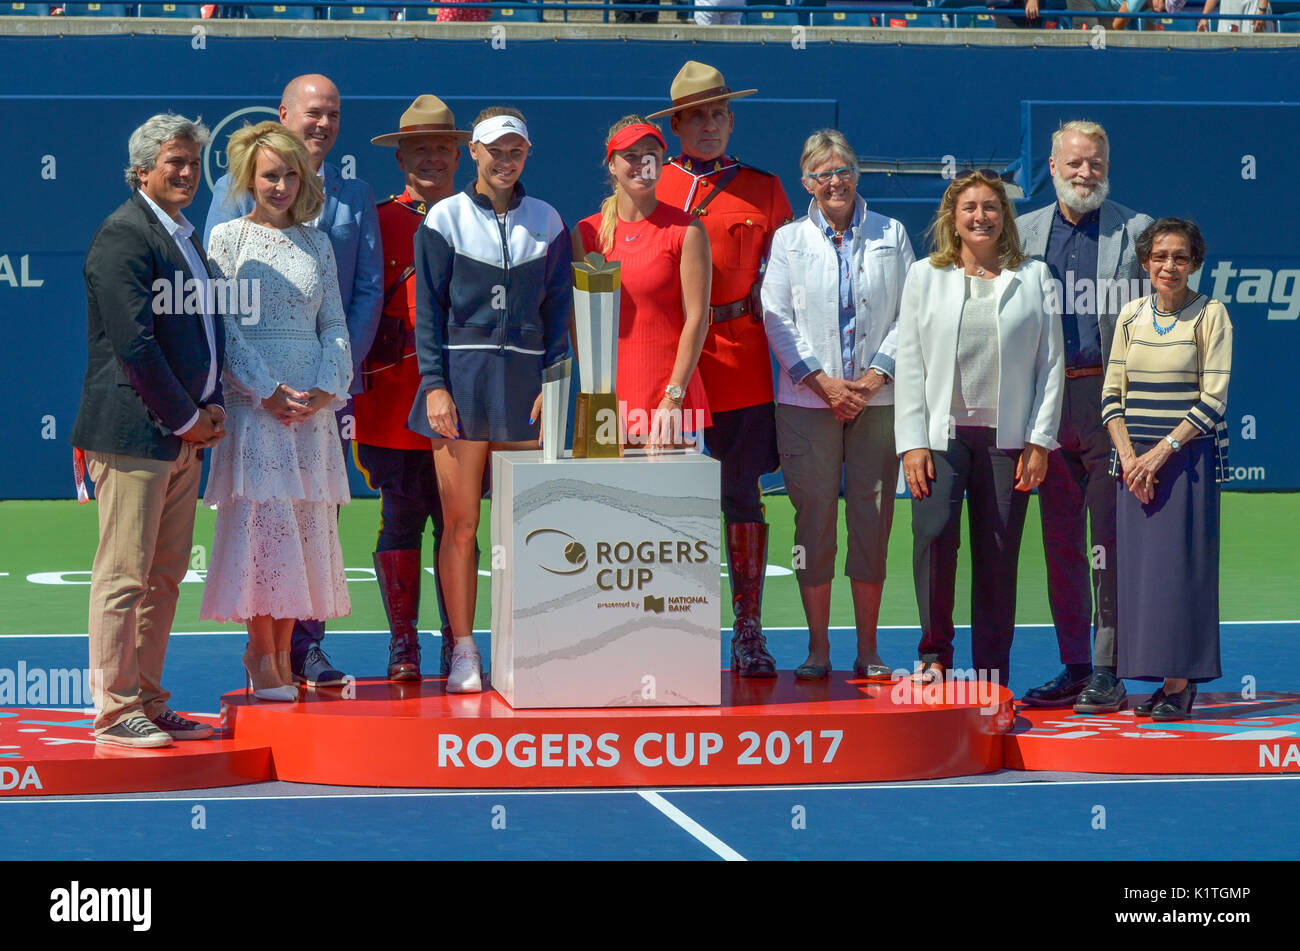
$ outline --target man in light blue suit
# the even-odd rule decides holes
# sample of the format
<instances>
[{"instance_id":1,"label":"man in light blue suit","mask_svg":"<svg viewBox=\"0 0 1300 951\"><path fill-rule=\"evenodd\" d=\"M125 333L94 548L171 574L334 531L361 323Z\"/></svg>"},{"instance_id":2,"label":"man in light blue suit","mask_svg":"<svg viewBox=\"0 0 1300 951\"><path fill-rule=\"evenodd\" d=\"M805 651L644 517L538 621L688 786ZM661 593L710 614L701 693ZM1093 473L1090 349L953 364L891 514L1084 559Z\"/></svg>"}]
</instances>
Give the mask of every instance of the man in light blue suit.
<instances>
[{"instance_id":1,"label":"man in light blue suit","mask_svg":"<svg viewBox=\"0 0 1300 951\"><path fill-rule=\"evenodd\" d=\"M1101 386L1119 311L1131 299L1150 291L1136 257L1137 238L1153 219L1108 199L1109 142L1101 125L1077 119L1063 124L1054 135L1049 167L1058 200L1017 220L1024 253L1048 263L1060 293L1066 376L1058 449L1050 454L1047 475L1038 489L1048 577L1048 592L1063 670L1049 682L1026 691L1021 702L1033 706L1074 706L1075 712L1095 714L1120 710L1127 699L1124 684L1116 676L1117 633L1115 555L1116 521L1116 481L1107 474L1112 443L1100 415ZM1087 518L1090 522L1092 549L1088 549Z\"/></svg>"},{"instance_id":2,"label":"man in light blue suit","mask_svg":"<svg viewBox=\"0 0 1300 951\"><path fill-rule=\"evenodd\" d=\"M352 393L361 392L363 378L361 367L373 342L381 316L383 289L383 257L375 202L370 186L362 180L344 177L337 167L324 161L339 133L340 99L336 85L323 75L309 74L296 77L285 86L278 112L282 125L303 137L312 167L323 180L325 204L318 218L310 223L329 235L336 259L340 292L346 318L354 364ZM320 646L325 631L321 621L299 620L293 632L292 666L295 678L310 686L336 686L345 683L345 675L332 666ZM229 175L217 181L205 225L204 245L217 224L245 215L254 207L251 195L229 196ZM351 428L351 402L339 413L340 432L348 438Z\"/></svg>"}]
</instances>

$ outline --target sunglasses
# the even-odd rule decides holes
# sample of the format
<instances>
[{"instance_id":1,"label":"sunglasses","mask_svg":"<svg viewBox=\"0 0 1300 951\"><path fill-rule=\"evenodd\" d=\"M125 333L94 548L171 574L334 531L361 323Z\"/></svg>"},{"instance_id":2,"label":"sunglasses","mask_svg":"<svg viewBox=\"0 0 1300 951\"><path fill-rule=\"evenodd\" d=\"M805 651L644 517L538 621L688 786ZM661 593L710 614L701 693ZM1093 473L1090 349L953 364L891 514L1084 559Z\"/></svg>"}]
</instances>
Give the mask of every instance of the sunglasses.
<instances>
[{"instance_id":1,"label":"sunglasses","mask_svg":"<svg viewBox=\"0 0 1300 951\"><path fill-rule=\"evenodd\" d=\"M852 181L857 177L858 173L857 169L848 167L841 167L833 170L806 174L804 177L815 181L822 185L829 184L832 180L837 178L844 181Z\"/></svg>"},{"instance_id":2,"label":"sunglasses","mask_svg":"<svg viewBox=\"0 0 1300 951\"><path fill-rule=\"evenodd\" d=\"M961 181L976 175L992 180L1002 182L1001 173L993 169L987 168L979 169L969 168L963 170L955 175L953 181Z\"/></svg>"}]
</instances>

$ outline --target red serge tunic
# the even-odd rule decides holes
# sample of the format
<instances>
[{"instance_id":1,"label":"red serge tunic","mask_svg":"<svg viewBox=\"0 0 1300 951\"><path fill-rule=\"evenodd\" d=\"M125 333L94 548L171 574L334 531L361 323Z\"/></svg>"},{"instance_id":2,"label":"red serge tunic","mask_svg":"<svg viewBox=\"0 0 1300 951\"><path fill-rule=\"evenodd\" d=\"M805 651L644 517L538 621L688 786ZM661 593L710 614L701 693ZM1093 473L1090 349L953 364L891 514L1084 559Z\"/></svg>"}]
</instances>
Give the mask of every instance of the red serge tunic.
<instances>
[{"instance_id":1,"label":"red serge tunic","mask_svg":"<svg viewBox=\"0 0 1300 951\"><path fill-rule=\"evenodd\" d=\"M367 445L387 448L430 451L429 438L412 432L406 427L407 414L419 388L421 378L415 353L414 329L416 300L415 291L416 280L413 272L392 296L383 310L383 314L404 320L408 328L407 345L403 358L395 365L376 364L368 359L363 369L368 372L366 392L354 396L355 441ZM427 211L425 203L414 200L405 189L400 195L378 204L377 210L384 253L384 287L386 293L414 260L413 238Z\"/></svg>"},{"instance_id":2,"label":"red serge tunic","mask_svg":"<svg viewBox=\"0 0 1300 951\"><path fill-rule=\"evenodd\" d=\"M711 306L718 307L747 298L752 286L762 279L761 268L775 231L794 217L779 179L770 174L744 165L716 199L711 199L699 218L708 233L712 260ZM760 314L741 317L710 326L698 366L714 412L731 411L773 401L772 360ZM665 164L655 192L659 201L684 210L700 207L731 168L740 163L729 157L705 163L682 155Z\"/></svg>"},{"instance_id":3,"label":"red serge tunic","mask_svg":"<svg viewBox=\"0 0 1300 951\"><path fill-rule=\"evenodd\" d=\"M621 263L619 344L616 387L623 409L629 444L645 441L653 412L665 397L685 321L680 276L682 249L686 231L693 219L689 214L661 202L648 218L637 222L617 221L613 248L604 257ZM685 389L682 430L690 433L712 425L707 400L697 367ZM600 213L579 221L578 228L585 251L599 251Z\"/></svg>"}]
</instances>

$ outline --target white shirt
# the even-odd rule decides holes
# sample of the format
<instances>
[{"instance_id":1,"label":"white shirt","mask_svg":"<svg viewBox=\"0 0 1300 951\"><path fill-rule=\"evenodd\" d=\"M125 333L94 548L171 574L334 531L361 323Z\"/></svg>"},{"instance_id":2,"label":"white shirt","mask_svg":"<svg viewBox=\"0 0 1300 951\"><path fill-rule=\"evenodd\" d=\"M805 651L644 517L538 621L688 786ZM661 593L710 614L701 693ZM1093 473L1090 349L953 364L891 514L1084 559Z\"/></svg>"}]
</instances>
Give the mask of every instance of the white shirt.
<instances>
[{"instance_id":1,"label":"white shirt","mask_svg":"<svg viewBox=\"0 0 1300 951\"><path fill-rule=\"evenodd\" d=\"M321 209L317 216L310 221L304 223L314 227L319 228L324 212L325 205L322 203ZM323 163L320 168L315 171L319 179L322 187L322 193L324 193L325 177Z\"/></svg>"},{"instance_id":2,"label":"white shirt","mask_svg":"<svg viewBox=\"0 0 1300 951\"><path fill-rule=\"evenodd\" d=\"M178 246L194 278L200 284L203 324L210 355L209 373L199 403L205 402L215 391L218 372L218 364L212 315L207 305L210 298L209 276L201 258L190 239L194 232L194 226L178 211L179 220L172 218L141 189L139 193ZM184 435L196 422L200 414L197 410L188 422L174 431L174 435Z\"/></svg>"}]
</instances>

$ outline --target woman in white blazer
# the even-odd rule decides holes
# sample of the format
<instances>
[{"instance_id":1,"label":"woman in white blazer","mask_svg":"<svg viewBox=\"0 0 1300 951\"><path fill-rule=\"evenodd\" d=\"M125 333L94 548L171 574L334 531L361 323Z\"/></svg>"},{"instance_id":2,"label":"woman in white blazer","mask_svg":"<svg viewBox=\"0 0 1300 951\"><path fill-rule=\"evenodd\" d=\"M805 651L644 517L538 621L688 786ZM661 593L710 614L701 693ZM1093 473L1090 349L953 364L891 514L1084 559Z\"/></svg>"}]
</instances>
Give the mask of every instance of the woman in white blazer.
<instances>
[{"instance_id":1,"label":"woman in white blazer","mask_svg":"<svg viewBox=\"0 0 1300 951\"><path fill-rule=\"evenodd\" d=\"M844 572L850 578L857 632L856 676L887 680L891 672L879 656L876 637L898 467L893 438L894 375L899 302L905 277L915 255L900 222L870 211L856 192L857 156L839 131L822 129L808 138L801 157L802 183L812 197L806 216L779 229L774 236L762 289L765 331L770 345L784 372L779 375L776 414L778 446L784 478L795 512L795 543L805 555L795 570L809 629L809 657L794 673L801 680L826 678L831 668L828 632L831 586L834 573L841 472L848 525L848 550Z\"/></svg>"},{"instance_id":2,"label":"woman in white blazer","mask_svg":"<svg viewBox=\"0 0 1300 951\"><path fill-rule=\"evenodd\" d=\"M1022 256L1013 211L1000 178L992 171L968 171L958 176L947 188L931 228L932 254L909 269L900 310L895 397L895 441L913 503L913 570L922 630L918 682L932 683L953 665L953 611L963 495L968 498L972 565L972 654L977 677L1006 684L1015 618L1017 563L1029 492L1043 481L1049 452L1056 448L1063 383L1063 357L1058 298L1046 264Z\"/></svg>"}]
</instances>

